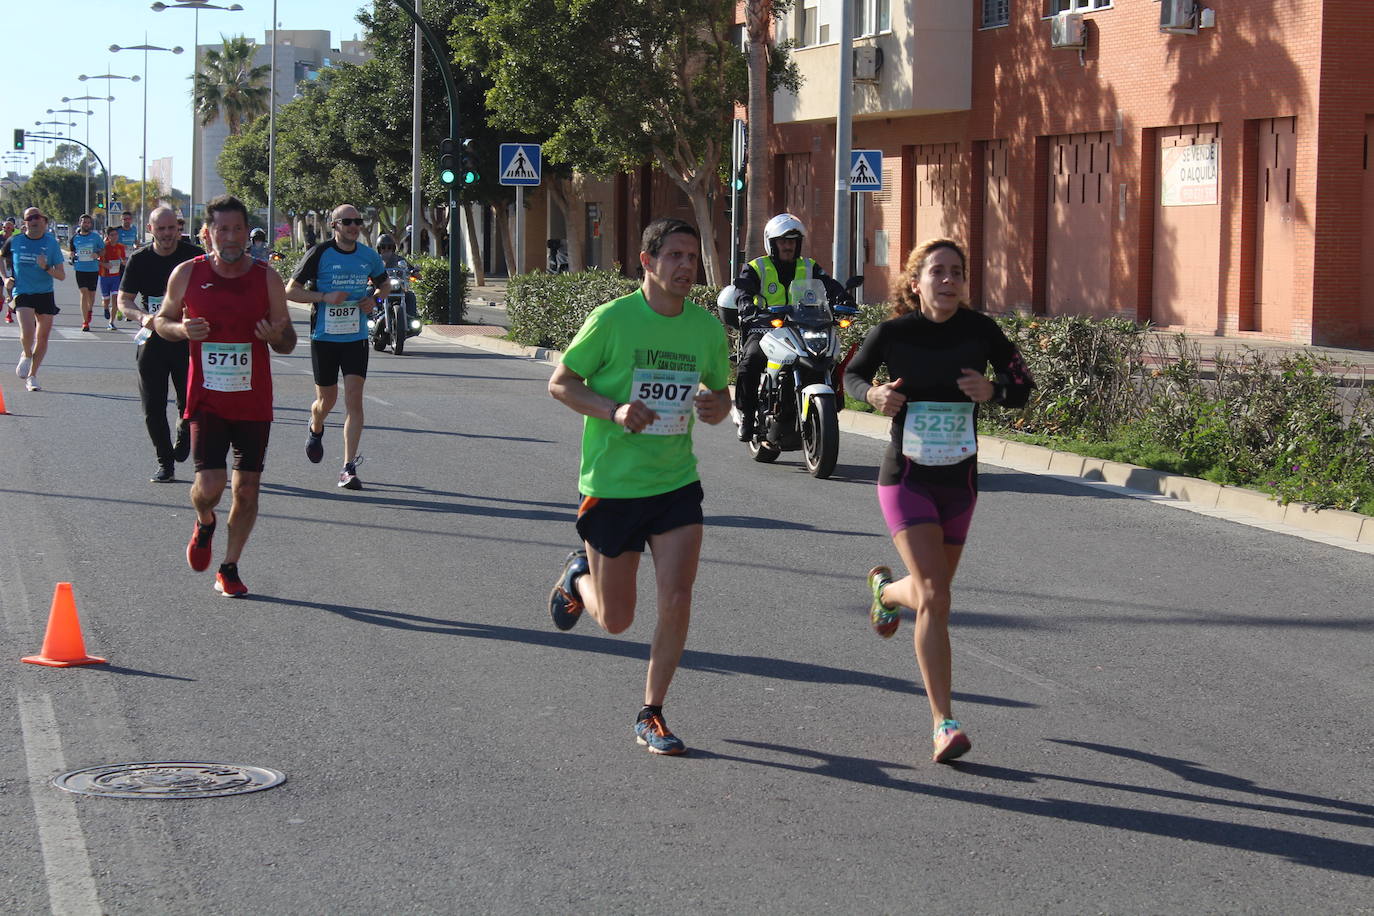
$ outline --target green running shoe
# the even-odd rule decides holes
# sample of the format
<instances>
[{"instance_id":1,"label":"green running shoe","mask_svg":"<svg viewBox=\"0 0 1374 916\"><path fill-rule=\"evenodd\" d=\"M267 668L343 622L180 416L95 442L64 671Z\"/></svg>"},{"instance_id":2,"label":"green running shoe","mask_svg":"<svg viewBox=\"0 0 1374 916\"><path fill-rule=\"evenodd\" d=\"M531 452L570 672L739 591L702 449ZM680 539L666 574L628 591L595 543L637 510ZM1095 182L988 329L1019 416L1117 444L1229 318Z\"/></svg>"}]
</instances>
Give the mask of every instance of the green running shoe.
<instances>
[{"instance_id":1,"label":"green running shoe","mask_svg":"<svg viewBox=\"0 0 1374 916\"><path fill-rule=\"evenodd\" d=\"M870 614L870 621L875 632L884 639L890 638L897 631L900 621L899 609L886 605L882 600L882 590L894 582L891 569L885 566L878 566L868 572L868 584L873 596Z\"/></svg>"}]
</instances>

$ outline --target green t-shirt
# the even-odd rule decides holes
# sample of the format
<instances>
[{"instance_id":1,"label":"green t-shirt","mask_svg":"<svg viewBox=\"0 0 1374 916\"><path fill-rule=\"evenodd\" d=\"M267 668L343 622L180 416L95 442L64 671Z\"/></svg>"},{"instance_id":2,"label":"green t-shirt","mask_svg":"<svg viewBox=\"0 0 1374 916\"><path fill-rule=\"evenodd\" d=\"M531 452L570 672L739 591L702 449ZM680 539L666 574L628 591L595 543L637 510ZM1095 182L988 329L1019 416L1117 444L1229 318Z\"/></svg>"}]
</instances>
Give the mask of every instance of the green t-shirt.
<instances>
[{"instance_id":1,"label":"green t-shirt","mask_svg":"<svg viewBox=\"0 0 1374 916\"><path fill-rule=\"evenodd\" d=\"M562 363L582 378L593 391L621 403L640 399L660 414L660 419L641 433L632 433L604 418L584 417L579 490L584 495L608 498L637 498L669 492L699 480L690 434L694 419L693 400L701 385L716 391L728 387L728 347L723 326L712 314L688 300L681 314L668 318L651 309L640 290L598 307L591 313L563 355Z\"/></svg>"}]
</instances>

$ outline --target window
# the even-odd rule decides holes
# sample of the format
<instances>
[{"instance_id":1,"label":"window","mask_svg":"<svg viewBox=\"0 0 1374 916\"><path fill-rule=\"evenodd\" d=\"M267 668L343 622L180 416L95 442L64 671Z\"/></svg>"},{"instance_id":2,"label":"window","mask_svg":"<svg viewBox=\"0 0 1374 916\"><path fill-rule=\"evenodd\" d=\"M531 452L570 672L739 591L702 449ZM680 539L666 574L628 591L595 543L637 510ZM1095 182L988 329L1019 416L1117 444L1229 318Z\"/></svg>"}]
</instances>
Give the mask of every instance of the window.
<instances>
[{"instance_id":1,"label":"window","mask_svg":"<svg viewBox=\"0 0 1374 916\"><path fill-rule=\"evenodd\" d=\"M797 47L811 47L817 44L817 30L818 8L814 5L795 8L794 19L795 33L793 37Z\"/></svg>"},{"instance_id":2,"label":"window","mask_svg":"<svg viewBox=\"0 0 1374 916\"><path fill-rule=\"evenodd\" d=\"M870 36L891 30L890 9L890 0L854 0L853 6L854 18L854 37Z\"/></svg>"},{"instance_id":3,"label":"window","mask_svg":"<svg viewBox=\"0 0 1374 916\"><path fill-rule=\"evenodd\" d=\"M1010 0L982 0L982 27L987 28L1008 25Z\"/></svg>"},{"instance_id":4,"label":"window","mask_svg":"<svg viewBox=\"0 0 1374 916\"><path fill-rule=\"evenodd\" d=\"M1048 15L1054 15L1060 12L1083 12L1113 7L1113 0L1048 0Z\"/></svg>"}]
</instances>

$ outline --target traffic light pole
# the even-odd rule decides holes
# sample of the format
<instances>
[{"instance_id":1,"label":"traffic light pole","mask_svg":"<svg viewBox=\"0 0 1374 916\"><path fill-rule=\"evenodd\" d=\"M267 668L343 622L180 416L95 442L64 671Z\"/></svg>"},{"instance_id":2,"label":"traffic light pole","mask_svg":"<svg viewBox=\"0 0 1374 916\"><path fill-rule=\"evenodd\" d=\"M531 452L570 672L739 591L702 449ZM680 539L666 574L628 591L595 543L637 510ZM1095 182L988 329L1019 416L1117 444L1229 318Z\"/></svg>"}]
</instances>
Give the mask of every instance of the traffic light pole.
<instances>
[{"instance_id":1,"label":"traffic light pole","mask_svg":"<svg viewBox=\"0 0 1374 916\"><path fill-rule=\"evenodd\" d=\"M28 137L73 143L86 149L96 160L105 176L107 215L111 199L110 173L94 149L81 141L66 137L48 134L25 132L25 136Z\"/></svg>"},{"instance_id":2,"label":"traffic light pole","mask_svg":"<svg viewBox=\"0 0 1374 916\"><path fill-rule=\"evenodd\" d=\"M448 137L457 139L460 135L458 97L456 86L448 61L448 49L438 39L430 27L419 15L414 5L408 0L394 0L395 4L408 16L419 29L435 58L444 83L449 105L449 126ZM463 302L454 303L462 287L462 239L459 229L459 220L455 186L448 184L448 234L449 288L449 320L455 323L463 308ZM412 232L419 233L418 221L412 220Z\"/></svg>"}]
</instances>

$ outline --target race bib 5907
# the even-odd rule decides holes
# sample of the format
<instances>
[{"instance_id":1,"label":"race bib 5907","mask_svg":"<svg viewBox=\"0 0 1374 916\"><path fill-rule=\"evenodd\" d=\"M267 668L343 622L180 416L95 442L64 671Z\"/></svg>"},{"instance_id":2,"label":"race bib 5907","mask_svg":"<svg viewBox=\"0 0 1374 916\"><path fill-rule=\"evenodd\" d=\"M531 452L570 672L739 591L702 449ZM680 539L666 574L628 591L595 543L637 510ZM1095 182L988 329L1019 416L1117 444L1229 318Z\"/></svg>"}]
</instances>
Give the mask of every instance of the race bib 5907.
<instances>
[{"instance_id":1,"label":"race bib 5907","mask_svg":"<svg viewBox=\"0 0 1374 916\"><path fill-rule=\"evenodd\" d=\"M699 373L683 371L644 369L635 369L632 379L631 399L641 401L659 415L657 420L643 430L643 434L658 435L686 435L689 430L693 400L698 387Z\"/></svg>"}]
</instances>

